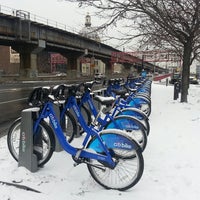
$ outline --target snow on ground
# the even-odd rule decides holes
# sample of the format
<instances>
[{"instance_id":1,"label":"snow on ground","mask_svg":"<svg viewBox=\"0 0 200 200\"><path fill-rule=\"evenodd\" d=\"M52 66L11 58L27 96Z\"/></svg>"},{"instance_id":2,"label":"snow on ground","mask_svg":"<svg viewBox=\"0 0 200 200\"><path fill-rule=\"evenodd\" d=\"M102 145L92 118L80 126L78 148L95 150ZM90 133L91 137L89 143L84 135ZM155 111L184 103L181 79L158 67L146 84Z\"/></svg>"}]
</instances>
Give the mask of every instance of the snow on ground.
<instances>
[{"instance_id":1,"label":"snow on ground","mask_svg":"<svg viewBox=\"0 0 200 200\"><path fill-rule=\"evenodd\" d=\"M68 199L75 200L93 199L98 200L107 199L109 194L109 200L121 200L134 199L147 200L151 199L156 200L196 200L200 199L200 179L199 175L200 163L199 155L200 149L200 85L191 85L189 91L188 103L180 103L180 100L173 100L173 86L165 86L163 83L152 83L152 112L150 118L151 129L147 146L143 154L145 167L143 175L138 184L128 191L123 192L112 190L106 190L99 185L91 178L86 166L83 164L73 168L73 162L70 156L64 152L55 153L49 162L45 166L34 173L32 173L23 167L18 167L17 163L11 156L7 148L6 137L0 138L0 181L14 182L31 187L42 192L40 193L32 192L1 184L0 187L0 199L3 200L56 200L54 199L64 200ZM80 141L80 138L75 139Z\"/></svg>"}]
</instances>

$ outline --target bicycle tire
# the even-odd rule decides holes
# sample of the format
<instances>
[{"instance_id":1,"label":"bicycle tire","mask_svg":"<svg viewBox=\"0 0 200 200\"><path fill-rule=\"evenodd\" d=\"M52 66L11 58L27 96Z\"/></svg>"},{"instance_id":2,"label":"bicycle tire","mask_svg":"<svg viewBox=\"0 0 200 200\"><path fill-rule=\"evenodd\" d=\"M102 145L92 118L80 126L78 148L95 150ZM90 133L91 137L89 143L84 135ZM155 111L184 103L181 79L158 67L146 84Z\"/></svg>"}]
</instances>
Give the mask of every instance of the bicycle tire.
<instances>
[{"instance_id":1,"label":"bicycle tire","mask_svg":"<svg viewBox=\"0 0 200 200\"><path fill-rule=\"evenodd\" d=\"M146 100L150 105L151 103L151 98L148 94L144 94L140 92L141 93L134 94L136 95L132 98L136 97L137 98L143 97L142 98L146 99Z\"/></svg>"},{"instance_id":2,"label":"bicycle tire","mask_svg":"<svg viewBox=\"0 0 200 200\"><path fill-rule=\"evenodd\" d=\"M71 143L69 142L73 142L72 141L77 134L78 130L78 126L75 118L73 114L69 111L65 111L64 120L64 122L62 118L60 124L61 125L63 132L64 132L68 142Z\"/></svg>"},{"instance_id":3,"label":"bicycle tire","mask_svg":"<svg viewBox=\"0 0 200 200\"><path fill-rule=\"evenodd\" d=\"M119 115L114 118L114 120L108 122L105 127L104 129L118 129L126 131L128 135L132 138L138 143L141 148L142 151L144 151L146 147L147 143L147 135L145 131L145 127L144 126L138 119L128 115Z\"/></svg>"},{"instance_id":4,"label":"bicycle tire","mask_svg":"<svg viewBox=\"0 0 200 200\"><path fill-rule=\"evenodd\" d=\"M138 92L133 96L136 97L142 97L146 98L150 103L151 101L151 97L149 93L142 92Z\"/></svg>"},{"instance_id":5,"label":"bicycle tire","mask_svg":"<svg viewBox=\"0 0 200 200\"><path fill-rule=\"evenodd\" d=\"M84 120L85 118L88 126L92 123L91 111L90 113L89 107L88 109L85 105L82 105L81 108L81 113L83 114Z\"/></svg>"},{"instance_id":6,"label":"bicycle tire","mask_svg":"<svg viewBox=\"0 0 200 200\"><path fill-rule=\"evenodd\" d=\"M123 191L127 190L131 188L138 183L142 176L144 168L144 162L141 150L138 146L137 142L136 142L130 138L125 135L122 137L124 137L130 141L136 148L131 150L129 150L133 152L129 152L128 150L114 148L110 147L110 139L109 134L111 134L115 136L119 134L121 135L125 133L119 130L113 130L109 129L111 130L105 130L100 133L100 135L102 138L104 142L109 149L114 160L117 160L117 164L115 168L113 169L110 168L105 165L105 169L103 170L95 167L95 165L100 163L102 163L92 159L88 160L89 164L87 164L88 169L92 177L96 182L102 186L107 189L113 189ZM108 134L107 140L104 139L103 136L107 135ZM92 144L92 142L91 141L88 146L89 149ZM96 139L94 138L91 140L93 141ZM99 153L98 148L97 149L97 153Z\"/></svg>"},{"instance_id":7,"label":"bicycle tire","mask_svg":"<svg viewBox=\"0 0 200 200\"><path fill-rule=\"evenodd\" d=\"M83 117L88 126L92 123L92 120L91 113L87 107L83 104L82 103L80 110ZM78 121L79 130L79 134L81 135L85 132L81 126L80 125Z\"/></svg>"},{"instance_id":8,"label":"bicycle tire","mask_svg":"<svg viewBox=\"0 0 200 200\"><path fill-rule=\"evenodd\" d=\"M38 166L40 167L47 163L51 157L55 149L55 141L54 134L51 128L45 121L41 121L39 125L42 131L42 141L43 147L42 145L43 150L42 159L39 159L38 162ZM8 131L7 138L7 143L9 151L14 159L18 162L19 155L19 151L20 139L21 118L19 118L13 122Z\"/></svg>"}]
</instances>

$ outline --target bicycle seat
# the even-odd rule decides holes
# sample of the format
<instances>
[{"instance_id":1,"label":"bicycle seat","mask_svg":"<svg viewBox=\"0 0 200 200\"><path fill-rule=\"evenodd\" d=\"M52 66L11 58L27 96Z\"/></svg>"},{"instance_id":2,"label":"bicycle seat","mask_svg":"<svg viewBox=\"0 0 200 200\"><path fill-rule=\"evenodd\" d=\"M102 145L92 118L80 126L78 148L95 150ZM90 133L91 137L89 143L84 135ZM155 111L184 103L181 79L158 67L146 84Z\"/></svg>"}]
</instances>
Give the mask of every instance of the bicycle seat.
<instances>
[{"instance_id":1,"label":"bicycle seat","mask_svg":"<svg viewBox=\"0 0 200 200\"><path fill-rule=\"evenodd\" d=\"M107 105L105 106L111 105L114 101L115 103L115 98L113 97L106 97L97 95L94 97L94 101L95 100L101 103L103 105Z\"/></svg>"},{"instance_id":2,"label":"bicycle seat","mask_svg":"<svg viewBox=\"0 0 200 200\"><path fill-rule=\"evenodd\" d=\"M112 89L112 93L113 92L117 95L124 96L127 92L127 90L125 89Z\"/></svg>"},{"instance_id":3,"label":"bicycle seat","mask_svg":"<svg viewBox=\"0 0 200 200\"><path fill-rule=\"evenodd\" d=\"M123 86L129 91L135 93L137 90L137 88L132 88L127 86Z\"/></svg>"},{"instance_id":4,"label":"bicycle seat","mask_svg":"<svg viewBox=\"0 0 200 200\"><path fill-rule=\"evenodd\" d=\"M134 84L137 86L141 86L143 84L140 82L135 82Z\"/></svg>"}]
</instances>

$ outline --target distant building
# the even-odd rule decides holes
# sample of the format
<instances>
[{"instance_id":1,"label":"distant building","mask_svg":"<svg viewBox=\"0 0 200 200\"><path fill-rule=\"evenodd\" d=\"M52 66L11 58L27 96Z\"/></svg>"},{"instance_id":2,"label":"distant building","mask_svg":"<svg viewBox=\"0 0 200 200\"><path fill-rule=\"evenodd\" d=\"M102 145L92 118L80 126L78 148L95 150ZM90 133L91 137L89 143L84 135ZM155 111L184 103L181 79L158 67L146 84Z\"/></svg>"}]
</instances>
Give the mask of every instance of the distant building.
<instances>
[{"instance_id":1,"label":"distant building","mask_svg":"<svg viewBox=\"0 0 200 200\"><path fill-rule=\"evenodd\" d=\"M99 36L97 32L97 28L96 27L92 27L91 24L91 16L89 14L88 12L85 18L85 27L83 27L79 33L80 35L88 38L99 42L101 41Z\"/></svg>"},{"instance_id":2,"label":"distant building","mask_svg":"<svg viewBox=\"0 0 200 200\"><path fill-rule=\"evenodd\" d=\"M105 64L100 60L95 59L95 57L90 58L86 57L83 57L81 60L81 67L82 75L84 76L88 76L93 75L96 73L100 73L105 74ZM81 36L94 40L98 42L101 42L100 38L97 32L97 28L91 26L91 17L88 12L85 18L85 27L83 27L79 33Z\"/></svg>"},{"instance_id":3,"label":"distant building","mask_svg":"<svg viewBox=\"0 0 200 200\"><path fill-rule=\"evenodd\" d=\"M67 58L66 58L60 54L58 53L50 53L50 59L51 73L58 73L56 72L62 73L66 73L67 67Z\"/></svg>"},{"instance_id":4,"label":"distant building","mask_svg":"<svg viewBox=\"0 0 200 200\"><path fill-rule=\"evenodd\" d=\"M6 46L1 46L0 44L0 74L18 74L19 72L20 62L19 53L18 53L11 48L12 47Z\"/></svg>"},{"instance_id":5,"label":"distant building","mask_svg":"<svg viewBox=\"0 0 200 200\"><path fill-rule=\"evenodd\" d=\"M100 60L95 59L94 63L94 67L93 67L94 69L93 73L94 71L94 74L100 73L101 74L105 74L105 63L104 63Z\"/></svg>"}]
</instances>

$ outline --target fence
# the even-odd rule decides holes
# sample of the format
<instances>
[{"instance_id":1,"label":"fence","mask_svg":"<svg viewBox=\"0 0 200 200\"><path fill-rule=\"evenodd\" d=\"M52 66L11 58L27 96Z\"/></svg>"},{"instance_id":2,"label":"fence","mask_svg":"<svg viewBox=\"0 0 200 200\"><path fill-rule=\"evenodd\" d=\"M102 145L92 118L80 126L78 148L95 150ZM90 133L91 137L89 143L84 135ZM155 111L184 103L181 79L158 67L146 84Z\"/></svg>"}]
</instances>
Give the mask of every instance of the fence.
<instances>
[{"instance_id":1,"label":"fence","mask_svg":"<svg viewBox=\"0 0 200 200\"><path fill-rule=\"evenodd\" d=\"M67 27L65 24L49 19L36 15L24 10L19 10L11 8L6 6L0 5L0 13L2 13L16 17L19 17L26 20L30 20L35 22L44 24L50 26L67 31L67 30L74 33L79 33L73 28Z\"/></svg>"}]
</instances>

